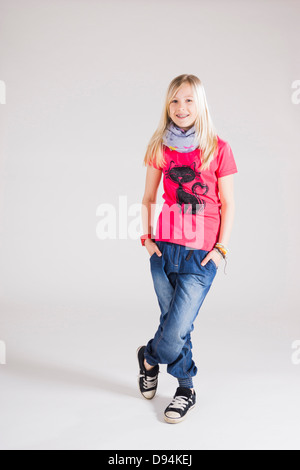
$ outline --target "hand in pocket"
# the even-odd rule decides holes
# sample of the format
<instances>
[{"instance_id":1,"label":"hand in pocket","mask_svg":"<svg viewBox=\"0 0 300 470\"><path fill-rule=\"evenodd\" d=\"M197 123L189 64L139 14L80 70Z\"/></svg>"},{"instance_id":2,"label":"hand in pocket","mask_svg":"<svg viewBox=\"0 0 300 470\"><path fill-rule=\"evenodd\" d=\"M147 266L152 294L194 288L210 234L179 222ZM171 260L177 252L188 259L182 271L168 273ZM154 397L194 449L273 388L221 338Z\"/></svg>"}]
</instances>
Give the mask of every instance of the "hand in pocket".
<instances>
[{"instance_id":1,"label":"hand in pocket","mask_svg":"<svg viewBox=\"0 0 300 470\"><path fill-rule=\"evenodd\" d=\"M147 249L150 257L155 253L159 256L163 255L159 249L158 245L150 239L147 239L145 242L145 246Z\"/></svg>"}]
</instances>

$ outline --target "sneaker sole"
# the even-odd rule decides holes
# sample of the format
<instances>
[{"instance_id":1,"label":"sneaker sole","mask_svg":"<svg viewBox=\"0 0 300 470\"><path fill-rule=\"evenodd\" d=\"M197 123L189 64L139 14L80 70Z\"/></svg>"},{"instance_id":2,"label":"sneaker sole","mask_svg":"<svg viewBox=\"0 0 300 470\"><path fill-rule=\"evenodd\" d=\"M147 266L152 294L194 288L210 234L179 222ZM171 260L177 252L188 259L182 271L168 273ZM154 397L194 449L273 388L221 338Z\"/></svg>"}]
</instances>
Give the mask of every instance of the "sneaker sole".
<instances>
[{"instance_id":1,"label":"sneaker sole","mask_svg":"<svg viewBox=\"0 0 300 470\"><path fill-rule=\"evenodd\" d=\"M156 390L153 396L151 397L147 397L141 392L140 387L140 382L139 384L140 380L138 376L137 383L138 381L138 386L140 393L144 399L148 400L152 400L155 396L156 394ZM145 346L142 346L138 348L136 352L138 361L139 364L139 356L138 358L139 351ZM140 368L140 363L139 366Z\"/></svg>"},{"instance_id":2,"label":"sneaker sole","mask_svg":"<svg viewBox=\"0 0 300 470\"><path fill-rule=\"evenodd\" d=\"M172 424L176 424L185 420L190 411L191 411L195 408L196 404L189 409L185 416L184 416L180 418L171 418L164 415L164 418L166 422Z\"/></svg>"}]
</instances>

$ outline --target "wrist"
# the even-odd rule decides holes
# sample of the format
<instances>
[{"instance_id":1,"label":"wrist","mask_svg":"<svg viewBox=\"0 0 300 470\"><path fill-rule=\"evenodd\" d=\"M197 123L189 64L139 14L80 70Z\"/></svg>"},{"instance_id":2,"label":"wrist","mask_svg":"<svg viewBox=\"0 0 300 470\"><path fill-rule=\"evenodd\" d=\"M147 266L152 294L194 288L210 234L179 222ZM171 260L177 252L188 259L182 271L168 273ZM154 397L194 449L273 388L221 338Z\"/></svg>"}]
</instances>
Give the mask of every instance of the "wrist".
<instances>
[{"instance_id":1,"label":"wrist","mask_svg":"<svg viewBox=\"0 0 300 470\"><path fill-rule=\"evenodd\" d=\"M152 234L150 233L146 234L144 234L140 236L140 238L142 246L145 246L145 241L149 239L152 239Z\"/></svg>"},{"instance_id":2,"label":"wrist","mask_svg":"<svg viewBox=\"0 0 300 470\"><path fill-rule=\"evenodd\" d=\"M216 244L215 242L214 249L215 251L219 252L220 255L225 259L228 253L228 248L224 245L218 242Z\"/></svg>"},{"instance_id":3,"label":"wrist","mask_svg":"<svg viewBox=\"0 0 300 470\"><path fill-rule=\"evenodd\" d=\"M224 258L222 254L218 249L214 247L213 250L215 252L219 255L219 257L223 259Z\"/></svg>"}]
</instances>

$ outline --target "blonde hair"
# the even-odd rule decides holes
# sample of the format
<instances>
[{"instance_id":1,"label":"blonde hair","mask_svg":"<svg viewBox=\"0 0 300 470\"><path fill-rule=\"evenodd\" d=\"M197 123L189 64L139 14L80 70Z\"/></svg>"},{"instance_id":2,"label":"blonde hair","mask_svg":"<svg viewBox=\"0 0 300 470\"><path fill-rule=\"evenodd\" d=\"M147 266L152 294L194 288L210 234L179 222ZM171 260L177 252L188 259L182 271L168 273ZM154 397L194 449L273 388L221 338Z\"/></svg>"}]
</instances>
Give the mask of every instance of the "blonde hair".
<instances>
[{"instance_id":1,"label":"blonde hair","mask_svg":"<svg viewBox=\"0 0 300 470\"><path fill-rule=\"evenodd\" d=\"M199 147L202 151L202 161L200 171L208 169L211 161L213 160L215 151L218 145L217 135L208 108L204 87L201 81L197 76L189 74L182 74L173 79L168 87L165 99L165 103L159 123L157 128L150 140L143 162L145 166L153 161L157 167L162 168L166 163L163 152L163 136L167 126L171 121L169 114L169 106L177 92L183 84L188 83L191 85L197 110L197 116L194 123L196 138L199 143Z\"/></svg>"}]
</instances>

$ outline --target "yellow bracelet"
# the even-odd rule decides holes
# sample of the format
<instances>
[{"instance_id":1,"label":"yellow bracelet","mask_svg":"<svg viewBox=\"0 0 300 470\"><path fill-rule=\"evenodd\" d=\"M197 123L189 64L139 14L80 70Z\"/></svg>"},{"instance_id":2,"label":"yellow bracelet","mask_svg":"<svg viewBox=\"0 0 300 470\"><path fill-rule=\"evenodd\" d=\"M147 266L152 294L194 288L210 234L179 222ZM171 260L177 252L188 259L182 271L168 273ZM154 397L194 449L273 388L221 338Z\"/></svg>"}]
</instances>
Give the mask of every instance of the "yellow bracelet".
<instances>
[{"instance_id":1,"label":"yellow bracelet","mask_svg":"<svg viewBox=\"0 0 300 470\"><path fill-rule=\"evenodd\" d=\"M227 255L228 251L228 249L223 245L219 243L217 243L216 242L215 247L223 253L224 257Z\"/></svg>"}]
</instances>

